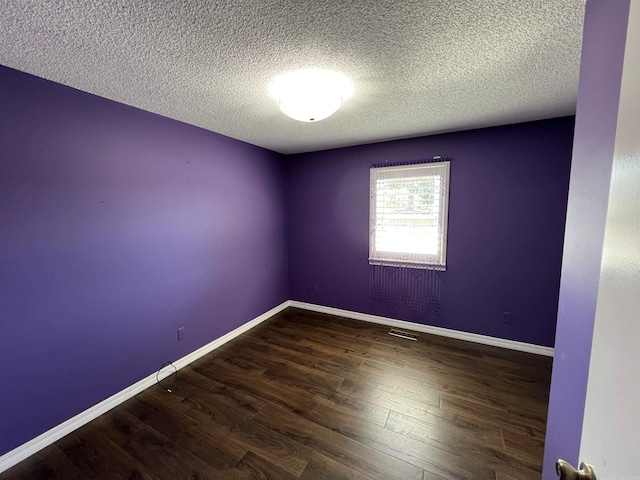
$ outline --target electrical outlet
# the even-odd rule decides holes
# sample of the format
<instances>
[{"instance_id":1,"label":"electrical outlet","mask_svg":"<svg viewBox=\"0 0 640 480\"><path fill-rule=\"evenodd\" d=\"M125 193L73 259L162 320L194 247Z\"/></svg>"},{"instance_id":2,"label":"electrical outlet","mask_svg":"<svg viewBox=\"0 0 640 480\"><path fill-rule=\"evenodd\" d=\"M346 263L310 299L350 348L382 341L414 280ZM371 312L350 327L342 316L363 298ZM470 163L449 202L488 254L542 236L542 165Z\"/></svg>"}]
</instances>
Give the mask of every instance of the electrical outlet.
<instances>
[{"instance_id":1,"label":"electrical outlet","mask_svg":"<svg viewBox=\"0 0 640 480\"><path fill-rule=\"evenodd\" d=\"M507 324L511 324L512 322L512 313L510 312L503 312L502 321L502 323Z\"/></svg>"},{"instance_id":2,"label":"electrical outlet","mask_svg":"<svg viewBox=\"0 0 640 480\"><path fill-rule=\"evenodd\" d=\"M184 339L185 337L185 328L183 327L181 327L177 329L178 341L179 339L179 341Z\"/></svg>"}]
</instances>

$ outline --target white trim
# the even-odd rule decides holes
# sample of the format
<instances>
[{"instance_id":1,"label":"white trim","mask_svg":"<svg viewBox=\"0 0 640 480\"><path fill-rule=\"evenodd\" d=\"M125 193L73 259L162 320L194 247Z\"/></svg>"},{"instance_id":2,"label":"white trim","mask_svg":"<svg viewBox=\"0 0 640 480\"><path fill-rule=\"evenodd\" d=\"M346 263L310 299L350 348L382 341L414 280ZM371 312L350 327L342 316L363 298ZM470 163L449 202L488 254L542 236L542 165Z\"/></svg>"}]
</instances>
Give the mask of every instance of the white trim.
<instances>
[{"instance_id":1,"label":"white trim","mask_svg":"<svg viewBox=\"0 0 640 480\"><path fill-rule=\"evenodd\" d=\"M500 347L518 351L553 357L554 351L553 347L548 347L527 343L454 330L384 317L345 310L297 301L289 301L290 306L317 312L340 316L353 319L406 329L424 333L459 339L481 344Z\"/></svg>"},{"instance_id":2,"label":"white trim","mask_svg":"<svg viewBox=\"0 0 640 480\"><path fill-rule=\"evenodd\" d=\"M8 469L75 430L86 424L132 397L143 391L156 383L156 371L145 378L47 431L33 439L6 453L0 457L0 473ZM204 346L172 363L179 369L184 367L273 316L290 306L290 301L286 301L279 305ZM167 371L168 376L173 371Z\"/></svg>"},{"instance_id":3,"label":"white trim","mask_svg":"<svg viewBox=\"0 0 640 480\"><path fill-rule=\"evenodd\" d=\"M216 349L268 319L290 306L290 301L286 301L281 304L268 311L230 332L174 362L173 362L176 367L180 369ZM154 376L154 384L155 382L155 374Z\"/></svg>"}]
</instances>

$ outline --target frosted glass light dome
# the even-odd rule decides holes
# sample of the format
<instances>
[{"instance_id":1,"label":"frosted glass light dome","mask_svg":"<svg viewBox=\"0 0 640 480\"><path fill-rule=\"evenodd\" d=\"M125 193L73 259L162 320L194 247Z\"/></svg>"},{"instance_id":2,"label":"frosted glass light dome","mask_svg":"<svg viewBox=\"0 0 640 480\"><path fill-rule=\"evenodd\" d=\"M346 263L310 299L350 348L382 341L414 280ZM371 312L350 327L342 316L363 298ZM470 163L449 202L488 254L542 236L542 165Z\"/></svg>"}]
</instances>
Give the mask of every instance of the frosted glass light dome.
<instances>
[{"instance_id":1,"label":"frosted glass light dome","mask_svg":"<svg viewBox=\"0 0 640 480\"><path fill-rule=\"evenodd\" d=\"M353 95L354 85L350 78L343 74L331 70L317 69L305 69L292 71L275 77L269 84L269 93L278 103L281 111L288 116L296 120L306 122L315 122L329 117L341 107L344 101Z\"/></svg>"}]
</instances>

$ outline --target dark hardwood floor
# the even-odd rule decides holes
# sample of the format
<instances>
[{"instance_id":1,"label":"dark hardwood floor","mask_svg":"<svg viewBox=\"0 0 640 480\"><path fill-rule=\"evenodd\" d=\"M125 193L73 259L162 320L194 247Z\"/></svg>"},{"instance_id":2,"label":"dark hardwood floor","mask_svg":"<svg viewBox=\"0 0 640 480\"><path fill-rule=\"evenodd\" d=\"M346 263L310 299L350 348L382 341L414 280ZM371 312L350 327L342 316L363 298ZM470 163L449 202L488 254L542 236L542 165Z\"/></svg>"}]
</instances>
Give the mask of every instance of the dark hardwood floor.
<instances>
[{"instance_id":1,"label":"dark hardwood floor","mask_svg":"<svg viewBox=\"0 0 640 480\"><path fill-rule=\"evenodd\" d=\"M517 480L540 479L552 359L423 334L416 342L389 336L387 327L290 308L180 371L170 394L156 385L0 475L4 479L306 479L371 479L426 480L430 479Z\"/></svg>"}]
</instances>

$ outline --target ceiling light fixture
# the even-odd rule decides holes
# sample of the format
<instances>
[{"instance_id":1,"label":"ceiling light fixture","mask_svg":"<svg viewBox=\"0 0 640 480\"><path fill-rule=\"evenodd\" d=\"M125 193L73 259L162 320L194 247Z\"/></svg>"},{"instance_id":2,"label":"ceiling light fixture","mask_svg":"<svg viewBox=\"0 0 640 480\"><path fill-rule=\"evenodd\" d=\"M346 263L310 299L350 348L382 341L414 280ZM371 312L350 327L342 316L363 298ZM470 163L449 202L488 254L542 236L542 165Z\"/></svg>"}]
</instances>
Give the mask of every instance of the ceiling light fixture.
<instances>
[{"instance_id":1,"label":"ceiling light fixture","mask_svg":"<svg viewBox=\"0 0 640 480\"><path fill-rule=\"evenodd\" d=\"M352 96L354 91L354 85L350 78L336 71L313 68L314 69L297 70L282 74L274 78L269 85L269 93L277 101L281 111L288 116L296 120L306 122L314 122L327 118L338 110L346 99Z\"/></svg>"}]
</instances>

